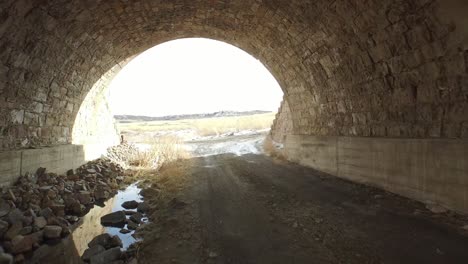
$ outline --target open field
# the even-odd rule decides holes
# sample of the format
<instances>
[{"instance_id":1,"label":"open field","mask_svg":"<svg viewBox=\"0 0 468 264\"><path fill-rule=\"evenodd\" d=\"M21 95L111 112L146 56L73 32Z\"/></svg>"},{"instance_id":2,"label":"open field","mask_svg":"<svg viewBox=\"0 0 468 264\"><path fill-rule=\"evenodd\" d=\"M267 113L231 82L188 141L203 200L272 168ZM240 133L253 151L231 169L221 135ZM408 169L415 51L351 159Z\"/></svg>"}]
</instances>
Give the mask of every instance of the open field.
<instances>
[{"instance_id":1,"label":"open field","mask_svg":"<svg viewBox=\"0 0 468 264\"><path fill-rule=\"evenodd\" d=\"M245 116L236 116L194 119L188 119L168 121L152 121L146 122L138 121L132 122L118 123L118 127L120 131L125 134L140 134L151 133L157 134L161 133L166 134L171 131L191 131L200 137L220 135L228 133L234 133L247 130L258 130L269 129L275 117L275 113L267 113L265 114L261 114Z\"/></svg>"}]
</instances>

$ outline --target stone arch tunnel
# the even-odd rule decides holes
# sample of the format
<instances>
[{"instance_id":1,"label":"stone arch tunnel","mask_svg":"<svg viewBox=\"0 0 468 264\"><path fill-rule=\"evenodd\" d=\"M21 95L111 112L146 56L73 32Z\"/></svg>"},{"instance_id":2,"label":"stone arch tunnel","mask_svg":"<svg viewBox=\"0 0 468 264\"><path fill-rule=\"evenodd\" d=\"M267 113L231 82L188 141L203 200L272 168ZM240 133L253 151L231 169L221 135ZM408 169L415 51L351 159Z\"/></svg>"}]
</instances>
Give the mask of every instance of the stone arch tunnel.
<instances>
[{"instance_id":1,"label":"stone arch tunnel","mask_svg":"<svg viewBox=\"0 0 468 264\"><path fill-rule=\"evenodd\" d=\"M268 0L237 1L205 0L147 1L101 0L72 1L68 0L34 1L30 0L3 0L0 5L0 182L9 184L19 175L42 165L57 170L74 166L111 144L117 140L113 131L111 117L103 100L108 82L129 59L147 49L163 42L186 37L204 37L223 41L243 49L261 61L277 79L285 95L271 135L276 141L284 142L286 155L291 160L337 176L372 185L418 200L436 202L459 212L468 213L468 65L466 17L467 4L461 1L423 0L408 1L394 0L338 1Z\"/></svg>"}]
</instances>

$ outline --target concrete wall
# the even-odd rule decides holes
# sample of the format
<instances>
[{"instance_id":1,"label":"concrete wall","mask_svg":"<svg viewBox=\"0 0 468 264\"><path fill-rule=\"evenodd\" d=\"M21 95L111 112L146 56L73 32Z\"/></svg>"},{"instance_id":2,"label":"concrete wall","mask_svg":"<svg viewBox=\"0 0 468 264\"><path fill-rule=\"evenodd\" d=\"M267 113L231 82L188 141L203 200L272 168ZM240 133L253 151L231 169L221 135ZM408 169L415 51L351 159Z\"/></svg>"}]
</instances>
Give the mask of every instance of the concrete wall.
<instances>
[{"instance_id":1,"label":"concrete wall","mask_svg":"<svg viewBox=\"0 0 468 264\"><path fill-rule=\"evenodd\" d=\"M5 186L14 183L19 176L29 172L33 173L40 167L47 168L48 172L65 173L67 170L76 168L86 162L85 156L84 147L79 145L62 145L48 148L34 149L29 149L4 152L0 153L0 186Z\"/></svg>"},{"instance_id":2,"label":"concrete wall","mask_svg":"<svg viewBox=\"0 0 468 264\"><path fill-rule=\"evenodd\" d=\"M468 214L468 140L430 139L413 139L354 137L342 137L338 136L324 137L297 135L289 135L286 140L285 148L286 154L290 160L346 179L382 188L391 192L424 202L434 202L456 211Z\"/></svg>"}]
</instances>

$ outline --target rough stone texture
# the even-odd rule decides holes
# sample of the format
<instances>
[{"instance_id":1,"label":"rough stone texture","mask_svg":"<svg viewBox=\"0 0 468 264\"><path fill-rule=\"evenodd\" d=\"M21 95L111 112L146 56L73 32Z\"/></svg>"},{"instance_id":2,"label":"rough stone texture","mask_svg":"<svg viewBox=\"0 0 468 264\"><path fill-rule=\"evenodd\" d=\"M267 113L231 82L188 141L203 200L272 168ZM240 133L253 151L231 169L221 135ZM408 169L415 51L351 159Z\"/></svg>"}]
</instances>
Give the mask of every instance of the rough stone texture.
<instances>
[{"instance_id":1,"label":"rough stone texture","mask_svg":"<svg viewBox=\"0 0 468 264\"><path fill-rule=\"evenodd\" d=\"M169 40L186 37L206 37L224 41L245 50L263 62L279 82L285 93L289 105L294 134L398 137L415 138L468 138L468 99L465 39L463 12L465 4L451 5L453 1L418 0L412 1L391 0L375 1L303 1L299 0L241 1L182 0L172 1L124 1L120 0L98 1L57 1L8 0L0 2L0 150L88 141L78 135L96 137L80 127L74 130L74 124L87 116L95 116L96 111L104 121L103 127L110 125L105 104L95 101L96 110L83 103L90 91L96 95L105 94L105 84L128 59L153 46ZM94 120L90 118L87 124L92 132ZM86 109L78 115L80 108Z\"/></svg>"},{"instance_id":2,"label":"rough stone texture","mask_svg":"<svg viewBox=\"0 0 468 264\"><path fill-rule=\"evenodd\" d=\"M119 72L122 66L118 64L115 66L100 78L93 87L84 100L77 115L72 132L72 144L85 145L85 154L86 160L89 160L97 158L103 153L105 153L108 147L116 145L120 143L120 137L112 114L108 104L109 92L109 85L114 76Z\"/></svg>"},{"instance_id":3,"label":"rough stone texture","mask_svg":"<svg viewBox=\"0 0 468 264\"><path fill-rule=\"evenodd\" d=\"M271 129L271 137L275 142L280 143L284 143L287 135L291 134L293 128L291 120L291 115L289 106L286 100L284 98L279 108L272 126Z\"/></svg>"}]
</instances>

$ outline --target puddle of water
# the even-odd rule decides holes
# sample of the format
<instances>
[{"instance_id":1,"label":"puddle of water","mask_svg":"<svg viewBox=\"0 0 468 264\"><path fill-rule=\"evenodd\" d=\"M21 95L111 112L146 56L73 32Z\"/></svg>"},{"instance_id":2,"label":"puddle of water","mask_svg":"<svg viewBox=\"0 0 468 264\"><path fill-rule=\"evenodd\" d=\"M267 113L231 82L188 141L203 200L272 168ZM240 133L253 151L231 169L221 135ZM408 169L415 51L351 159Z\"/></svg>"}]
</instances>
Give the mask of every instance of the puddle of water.
<instances>
[{"instance_id":1,"label":"puddle of water","mask_svg":"<svg viewBox=\"0 0 468 264\"><path fill-rule=\"evenodd\" d=\"M78 228L73 231L73 239L76 249L81 256L88 247L87 244L95 237L104 233L108 233L111 235L117 235L122 241L124 250L137 241L139 241L132 236L134 234L135 230L130 230L131 232L127 234L119 233L122 228L110 227L103 227L100 223L100 218L109 213L123 210L132 211L136 211L136 209L130 210L125 209L120 205L124 202L134 200L138 202L142 202L142 198L139 194L140 190L135 182L124 190L119 190L117 194L112 198L105 202L103 207L95 206L82 219L82 223ZM147 222L147 218L142 218L143 222ZM131 216L127 216L128 219Z\"/></svg>"},{"instance_id":2,"label":"puddle of water","mask_svg":"<svg viewBox=\"0 0 468 264\"><path fill-rule=\"evenodd\" d=\"M118 191L118 192L114 198L112 204L112 212L120 211L124 210L129 211L138 211L135 209L130 210L122 207L121 204L126 201L130 201L134 200L138 202L143 202L141 195L139 194L141 189L137 185L137 183L134 183L126 188L126 189L122 191ZM122 241L123 245L123 249L127 249L129 246L137 241L132 235L136 232L130 229L131 233L125 234L119 233L122 228L110 227L106 227L105 232L111 235L118 235ZM143 217L143 222L147 222L147 217ZM130 217L128 214L127 219ZM123 227L127 229L127 226Z\"/></svg>"}]
</instances>

